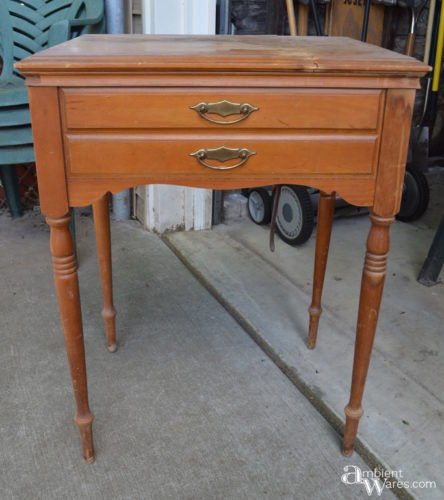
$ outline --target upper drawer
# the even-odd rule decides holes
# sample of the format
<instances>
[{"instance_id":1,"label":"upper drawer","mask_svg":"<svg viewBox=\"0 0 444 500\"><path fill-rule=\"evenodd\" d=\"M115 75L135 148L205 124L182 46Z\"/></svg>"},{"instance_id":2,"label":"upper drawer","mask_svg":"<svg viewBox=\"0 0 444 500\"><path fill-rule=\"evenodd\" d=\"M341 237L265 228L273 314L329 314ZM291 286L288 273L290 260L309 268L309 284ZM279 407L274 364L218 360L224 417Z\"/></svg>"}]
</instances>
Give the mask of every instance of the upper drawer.
<instances>
[{"instance_id":1,"label":"upper drawer","mask_svg":"<svg viewBox=\"0 0 444 500\"><path fill-rule=\"evenodd\" d=\"M314 129L345 129L376 130L383 93L379 90L331 89L251 89L247 91L240 89L233 89L220 91L212 89L133 89L65 89L61 91L61 96L66 129L160 129L164 128L173 129L205 128L209 127L223 129L237 128ZM207 111L191 108L201 103ZM213 121L227 121L232 123L218 124ZM215 105L227 100L229 104ZM251 105L245 109L238 105Z\"/></svg>"}]
</instances>

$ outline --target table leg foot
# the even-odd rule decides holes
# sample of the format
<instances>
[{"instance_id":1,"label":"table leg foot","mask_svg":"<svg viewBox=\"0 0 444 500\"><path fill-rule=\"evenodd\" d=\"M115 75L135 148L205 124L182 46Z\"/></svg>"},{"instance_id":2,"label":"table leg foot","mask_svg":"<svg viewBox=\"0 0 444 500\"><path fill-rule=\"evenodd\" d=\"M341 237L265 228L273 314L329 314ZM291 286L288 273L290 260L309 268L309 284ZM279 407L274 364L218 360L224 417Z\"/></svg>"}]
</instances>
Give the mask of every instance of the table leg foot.
<instances>
[{"instance_id":1,"label":"table leg foot","mask_svg":"<svg viewBox=\"0 0 444 500\"><path fill-rule=\"evenodd\" d=\"M89 464L94 461L94 449L93 444L92 425L94 417L92 413L88 414L90 415L85 415L80 418L77 414L74 418L74 420L79 429L82 446L83 454L85 461Z\"/></svg>"},{"instance_id":2,"label":"table leg foot","mask_svg":"<svg viewBox=\"0 0 444 500\"><path fill-rule=\"evenodd\" d=\"M309 329L307 343L307 347L310 349L314 349L316 345L317 336L319 321L320 316L322 312L322 308L317 306L311 305L309 309L309 313L310 317L309 322Z\"/></svg>"},{"instance_id":3,"label":"table leg foot","mask_svg":"<svg viewBox=\"0 0 444 500\"><path fill-rule=\"evenodd\" d=\"M102 310L102 316L104 320L107 340L108 351L112 353L117 350L116 335L115 322L116 312L114 308L108 308L104 307Z\"/></svg>"},{"instance_id":4,"label":"table leg foot","mask_svg":"<svg viewBox=\"0 0 444 500\"><path fill-rule=\"evenodd\" d=\"M389 229L394 217L381 217L371 212L370 216L371 227L367 241L367 250L362 278L357 328L351 389L349 404L345 407L346 423L343 444L343 453L347 456L352 454L359 421L363 413L361 403L371 355L385 278L389 246Z\"/></svg>"},{"instance_id":5,"label":"table leg foot","mask_svg":"<svg viewBox=\"0 0 444 500\"><path fill-rule=\"evenodd\" d=\"M352 456L354 449L354 444L360 419L362 417L363 413L362 407L353 410L348 404L345 408L346 420L346 428L343 441L342 451L345 456Z\"/></svg>"},{"instance_id":6,"label":"table leg foot","mask_svg":"<svg viewBox=\"0 0 444 500\"><path fill-rule=\"evenodd\" d=\"M324 281L329 248L336 196L334 192L329 194L320 191L320 195L318 211L318 220L316 238L316 244L312 302L309 310L310 318L307 345L308 349L313 349L316 344L319 320L322 311L321 304L321 299Z\"/></svg>"},{"instance_id":7,"label":"table leg foot","mask_svg":"<svg viewBox=\"0 0 444 500\"><path fill-rule=\"evenodd\" d=\"M71 219L70 214L59 217L46 217L51 230L50 239L50 245L53 263L54 277L66 349L76 404L76 412L75 421L79 427L85 460L90 463L94 457L92 430L93 415L90 410L88 400L86 369L79 287L74 252L74 247L69 225Z\"/></svg>"},{"instance_id":8,"label":"table leg foot","mask_svg":"<svg viewBox=\"0 0 444 500\"><path fill-rule=\"evenodd\" d=\"M107 195L106 194L93 203L93 210L97 247L100 272L101 277L104 306L102 311L102 315L105 325L108 349L109 352L115 352L117 348L115 323L116 311L113 304L112 271L111 252L111 240L110 227L109 204Z\"/></svg>"}]
</instances>

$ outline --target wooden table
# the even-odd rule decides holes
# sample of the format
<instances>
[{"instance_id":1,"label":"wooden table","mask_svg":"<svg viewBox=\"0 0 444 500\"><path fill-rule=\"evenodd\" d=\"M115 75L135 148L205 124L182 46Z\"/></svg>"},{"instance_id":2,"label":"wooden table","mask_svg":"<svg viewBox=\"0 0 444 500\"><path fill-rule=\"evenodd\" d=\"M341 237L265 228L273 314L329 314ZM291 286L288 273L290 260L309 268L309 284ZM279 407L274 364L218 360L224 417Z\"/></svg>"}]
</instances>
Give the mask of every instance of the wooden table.
<instances>
[{"instance_id":1,"label":"wooden table","mask_svg":"<svg viewBox=\"0 0 444 500\"><path fill-rule=\"evenodd\" d=\"M428 67L414 59L346 38L252 36L238 37L156 37L155 36L84 36L34 55L15 66L26 77L29 93L41 206L51 230L50 243L57 294L77 409L75 419L80 431L84 457L90 463L94 457L92 434L93 415L89 409L78 279L69 224L69 207L93 205L104 301L104 315L109 351L116 349L115 320L112 291L109 215L106 194L140 184L161 183L220 189L229 189L274 184L301 184L321 189L317 234L313 298L310 310L309 347L314 347L321 308L321 297L333 215L335 192L351 204L370 207L371 223L362 279L351 393L347 406L343 453L351 455L362 410L361 403L381 300L389 246L389 227L399 209L415 91Z\"/></svg>"}]
</instances>

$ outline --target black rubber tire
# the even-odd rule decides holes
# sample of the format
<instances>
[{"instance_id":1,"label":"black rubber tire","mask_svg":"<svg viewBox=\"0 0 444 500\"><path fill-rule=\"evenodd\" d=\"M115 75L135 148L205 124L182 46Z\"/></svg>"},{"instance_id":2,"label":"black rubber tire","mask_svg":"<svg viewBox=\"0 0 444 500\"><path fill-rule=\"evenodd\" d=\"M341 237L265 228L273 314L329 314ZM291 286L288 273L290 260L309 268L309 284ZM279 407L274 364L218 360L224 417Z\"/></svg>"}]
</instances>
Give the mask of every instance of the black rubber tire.
<instances>
[{"instance_id":1,"label":"black rubber tire","mask_svg":"<svg viewBox=\"0 0 444 500\"><path fill-rule=\"evenodd\" d=\"M248 213L250 217L253 222L259 225L264 225L269 223L271 219L271 198L268 192L265 188L254 188L249 191L248 198ZM257 201L262 203L263 212L262 217L258 218L257 214L252 213L252 208L253 198Z\"/></svg>"},{"instance_id":2,"label":"black rubber tire","mask_svg":"<svg viewBox=\"0 0 444 500\"><path fill-rule=\"evenodd\" d=\"M423 215L427 208L429 203L429 188L427 180L423 172L412 164L408 164L406 168L400 211L396 217L397 220L404 222L411 222L417 220Z\"/></svg>"},{"instance_id":3,"label":"black rubber tire","mask_svg":"<svg viewBox=\"0 0 444 500\"><path fill-rule=\"evenodd\" d=\"M288 244L292 246L300 245L306 242L310 237L313 231L314 225L314 210L310 195L304 186L292 185L281 185L281 194L276 219L276 229L281 239Z\"/></svg>"}]
</instances>

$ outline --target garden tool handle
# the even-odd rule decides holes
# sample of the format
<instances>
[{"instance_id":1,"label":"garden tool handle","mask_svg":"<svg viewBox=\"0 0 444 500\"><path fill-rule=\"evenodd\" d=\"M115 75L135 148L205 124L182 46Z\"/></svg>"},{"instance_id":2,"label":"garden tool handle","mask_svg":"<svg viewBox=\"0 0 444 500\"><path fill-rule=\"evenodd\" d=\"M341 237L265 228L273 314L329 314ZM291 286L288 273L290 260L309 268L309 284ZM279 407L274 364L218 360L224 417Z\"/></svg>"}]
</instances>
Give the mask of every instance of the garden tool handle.
<instances>
[{"instance_id":1,"label":"garden tool handle","mask_svg":"<svg viewBox=\"0 0 444 500\"><path fill-rule=\"evenodd\" d=\"M413 32L409 32L407 37L405 51L405 55L409 56L413 56L414 48L415 44L416 34Z\"/></svg>"}]
</instances>

